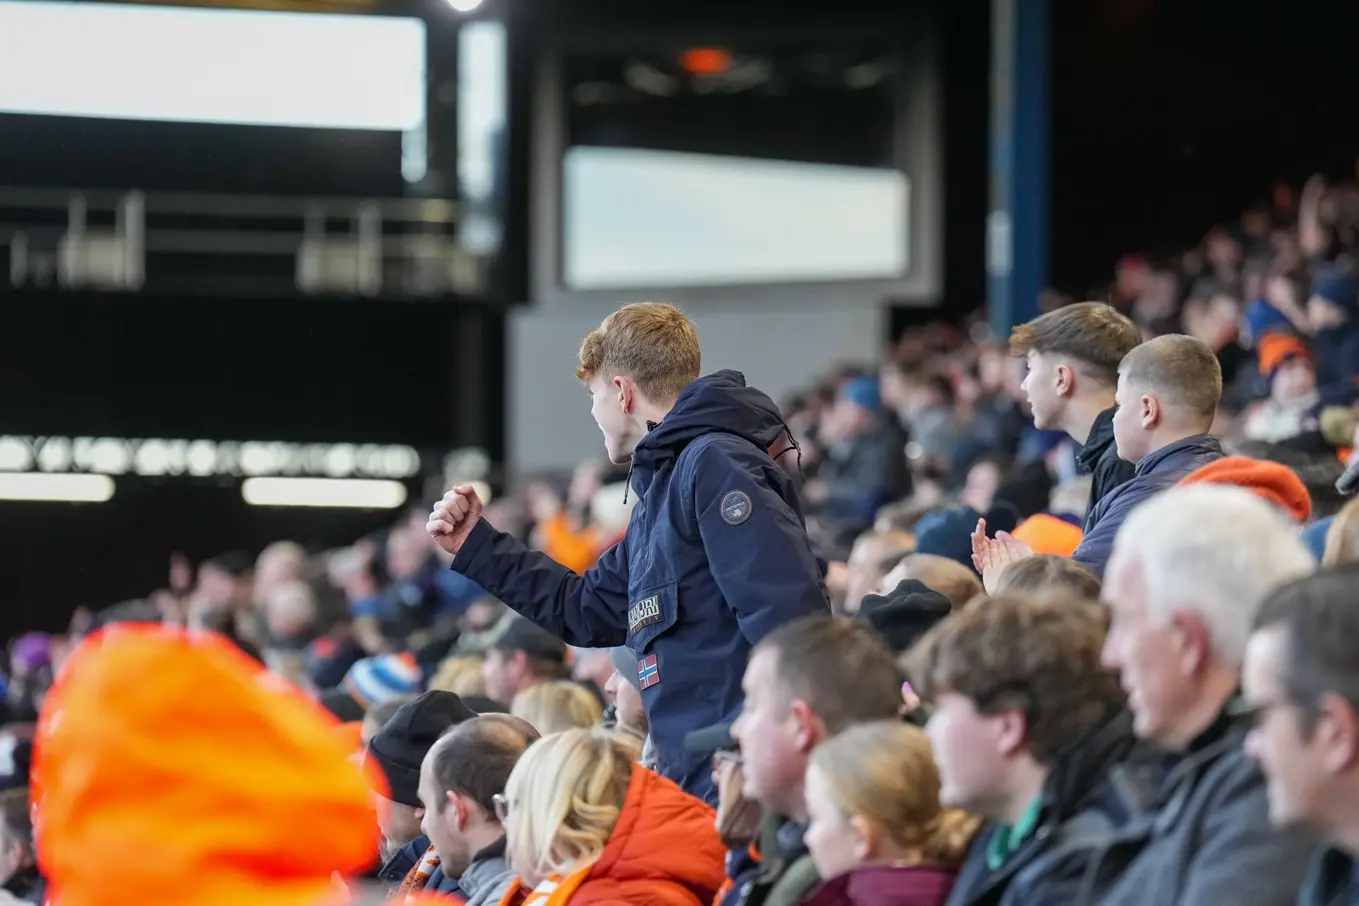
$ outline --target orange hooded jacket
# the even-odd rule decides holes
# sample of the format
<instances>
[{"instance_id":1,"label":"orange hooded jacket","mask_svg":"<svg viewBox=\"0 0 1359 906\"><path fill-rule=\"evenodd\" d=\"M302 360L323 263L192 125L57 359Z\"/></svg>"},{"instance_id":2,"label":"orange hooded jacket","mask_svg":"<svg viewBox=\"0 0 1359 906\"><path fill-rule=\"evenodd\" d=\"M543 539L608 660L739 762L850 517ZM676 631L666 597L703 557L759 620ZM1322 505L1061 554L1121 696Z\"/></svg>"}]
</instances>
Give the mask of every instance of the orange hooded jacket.
<instances>
[{"instance_id":1,"label":"orange hooded jacket","mask_svg":"<svg viewBox=\"0 0 1359 906\"><path fill-rule=\"evenodd\" d=\"M634 770L619 818L601 856L592 864L561 879L550 893L524 890L516 880L501 902L501 906L614 906L708 906L725 880L724 860L725 852L715 829L715 812L702 801L683 792L676 784L638 765Z\"/></svg>"},{"instance_id":2,"label":"orange hooded jacket","mask_svg":"<svg viewBox=\"0 0 1359 906\"><path fill-rule=\"evenodd\" d=\"M1265 500L1277 506L1299 523L1306 522L1311 515L1312 505L1310 494L1302 480L1290 469L1278 463L1235 456L1227 456L1214 461L1192 472L1179 481L1180 486L1200 483L1234 485L1245 488Z\"/></svg>"},{"instance_id":3,"label":"orange hooded jacket","mask_svg":"<svg viewBox=\"0 0 1359 906\"><path fill-rule=\"evenodd\" d=\"M353 742L342 738L333 717L221 637L164 627L118 626L90 637L71 656L46 700L36 733L33 774L38 857L50 884L51 906L330 906L349 900L335 877L357 875L375 862L378 833L369 779L351 760Z\"/></svg>"},{"instance_id":4,"label":"orange hooded jacket","mask_svg":"<svg viewBox=\"0 0 1359 906\"><path fill-rule=\"evenodd\" d=\"M1046 554L1070 557L1079 545L1083 537L1083 532L1080 527L1051 514L1041 513L1030 517L1016 527L1012 534L1015 538L1028 544L1035 554Z\"/></svg>"}]
</instances>

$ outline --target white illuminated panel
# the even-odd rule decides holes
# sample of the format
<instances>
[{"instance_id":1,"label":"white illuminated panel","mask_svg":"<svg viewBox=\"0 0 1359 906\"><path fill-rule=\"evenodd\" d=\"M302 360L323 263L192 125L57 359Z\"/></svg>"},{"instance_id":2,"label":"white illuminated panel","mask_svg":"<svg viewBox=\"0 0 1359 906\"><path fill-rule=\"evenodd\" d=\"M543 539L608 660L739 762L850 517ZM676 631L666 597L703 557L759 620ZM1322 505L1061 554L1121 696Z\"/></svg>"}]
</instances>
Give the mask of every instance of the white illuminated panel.
<instances>
[{"instance_id":1,"label":"white illuminated panel","mask_svg":"<svg viewBox=\"0 0 1359 906\"><path fill-rule=\"evenodd\" d=\"M246 479L242 484L242 496L246 503L257 506L382 509L394 509L403 505L407 497L406 488L398 482L387 480L259 477Z\"/></svg>"},{"instance_id":2,"label":"white illuminated panel","mask_svg":"<svg viewBox=\"0 0 1359 906\"><path fill-rule=\"evenodd\" d=\"M426 71L424 23L414 18L203 9L91 3L59 3L0 0L0 112L141 120L406 131L422 127L425 121Z\"/></svg>"},{"instance_id":3,"label":"white illuminated panel","mask_svg":"<svg viewBox=\"0 0 1359 906\"><path fill-rule=\"evenodd\" d=\"M107 475L79 474L10 473L0 471L0 500L48 502L76 502L99 503L107 501L113 496L115 488L113 480Z\"/></svg>"},{"instance_id":4,"label":"white illuminated panel","mask_svg":"<svg viewBox=\"0 0 1359 906\"><path fill-rule=\"evenodd\" d=\"M406 479L420 474L420 453L409 446L362 444L300 444L253 441L246 442L174 439L134 439L103 437L40 437L0 435L0 472L89 472L114 475L129 474L150 477L186 475L196 477L289 475L340 478Z\"/></svg>"},{"instance_id":5,"label":"white illuminated panel","mask_svg":"<svg viewBox=\"0 0 1359 906\"><path fill-rule=\"evenodd\" d=\"M465 217L460 225L459 239L465 249L483 255L494 255L500 248L503 230L498 212L492 208L498 181L502 179L508 98L507 30L502 22L482 21L465 24L458 30L458 143L457 166L461 195L465 203Z\"/></svg>"},{"instance_id":6,"label":"white illuminated panel","mask_svg":"<svg viewBox=\"0 0 1359 906\"><path fill-rule=\"evenodd\" d=\"M896 278L905 274L908 266L909 182L901 171L646 150L581 146L568 149L563 162L563 281L569 290Z\"/></svg>"}]
</instances>

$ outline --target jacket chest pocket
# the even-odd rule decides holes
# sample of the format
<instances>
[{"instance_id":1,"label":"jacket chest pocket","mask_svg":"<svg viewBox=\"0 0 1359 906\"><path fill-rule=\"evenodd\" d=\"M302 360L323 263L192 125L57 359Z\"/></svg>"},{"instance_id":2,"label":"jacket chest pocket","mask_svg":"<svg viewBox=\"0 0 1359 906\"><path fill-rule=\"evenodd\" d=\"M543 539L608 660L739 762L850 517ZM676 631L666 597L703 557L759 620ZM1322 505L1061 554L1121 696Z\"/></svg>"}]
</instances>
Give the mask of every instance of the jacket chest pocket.
<instances>
[{"instance_id":1,"label":"jacket chest pocket","mask_svg":"<svg viewBox=\"0 0 1359 906\"><path fill-rule=\"evenodd\" d=\"M628 611L627 647L640 656L648 652L654 640L674 627L678 618L677 581L657 585L652 585L633 594Z\"/></svg>"}]
</instances>

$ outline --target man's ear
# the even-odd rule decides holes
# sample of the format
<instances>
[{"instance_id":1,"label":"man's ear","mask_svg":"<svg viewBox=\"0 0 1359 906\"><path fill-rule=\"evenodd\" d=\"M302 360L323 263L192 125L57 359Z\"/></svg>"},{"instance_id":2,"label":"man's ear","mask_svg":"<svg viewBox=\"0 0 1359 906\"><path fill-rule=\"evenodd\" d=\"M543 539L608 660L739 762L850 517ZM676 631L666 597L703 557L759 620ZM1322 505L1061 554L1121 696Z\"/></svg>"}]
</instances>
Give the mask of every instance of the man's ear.
<instances>
[{"instance_id":1,"label":"man's ear","mask_svg":"<svg viewBox=\"0 0 1359 906\"><path fill-rule=\"evenodd\" d=\"M1027 718L1023 712L1016 708L1010 708L993 715L999 722L996 740L999 753L1004 756L1009 756L1019 751L1027 743Z\"/></svg>"},{"instance_id":2,"label":"man's ear","mask_svg":"<svg viewBox=\"0 0 1359 906\"><path fill-rule=\"evenodd\" d=\"M626 414L630 413L634 405L635 388L631 379L620 375L614 377L612 382L621 411Z\"/></svg>"},{"instance_id":3,"label":"man's ear","mask_svg":"<svg viewBox=\"0 0 1359 906\"><path fill-rule=\"evenodd\" d=\"M790 705L790 712L796 723L795 744L798 751L808 753L825 738L824 726L821 721L806 702L800 699L795 699Z\"/></svg>"},{"instance_id":4,"label":"man's ear","mask_svg":"<svg viewBox=\"0 0 1359 906\"><path fill-rule=\"evenodd\" d=\"M1312 735L1315 743L1322 747L1322 764L1331 772L1337 774L1350 769L1359 759L1359 716L1352 705L1342 697L1333 693L1328 693L1320 698Z\"/></svg>"},{"instance_id":5,"label":"man's ear","mask_svg":"<svg viewBox=\"0 0 1359 906\"><path fill-rule=\"evenodd\" d=\"M1170 620L1182 675L1187 676L1197 675L1210 658L1212 644L1209 632L1201 617L1194 613L1181 611L1174 614Z\"/></svg>"},{"instance_id":6,"label":"man's ear","mask_svg":"<svg viewBox=\"0 0 1359 906\"><path fill-rule=\"evenodd\" d=\"M1075 391L1076 380L1075 371L1070 365L1061 362L1054 370L1054 389L1057 396L1063 398L1071 396Z\"/></svg>"},{"instance_id":7,"label":"man's ear","mask_svg":"<svg viewBox=\"0 0 1359 906\"><path fill-rule=\"evenodd\" d=\"M465 800L452 790L445 792L446 800L444 812L453 812L453 824L458 831L464 831L468 823L468 808Z\"/></svg>"},{"instance_id":8,"label":"man's ear","mask_svg":"<svg viewBox=\"0 0 1359 906\"><path fill-rule=\"evenodd\" d=\"M1139 398L1140 412L1140 423L1144 430L1152 430L1159 426L1163 416L1162 406L1157 398L1149 394L1144 394Z\"/></svg>"}]
</instances>

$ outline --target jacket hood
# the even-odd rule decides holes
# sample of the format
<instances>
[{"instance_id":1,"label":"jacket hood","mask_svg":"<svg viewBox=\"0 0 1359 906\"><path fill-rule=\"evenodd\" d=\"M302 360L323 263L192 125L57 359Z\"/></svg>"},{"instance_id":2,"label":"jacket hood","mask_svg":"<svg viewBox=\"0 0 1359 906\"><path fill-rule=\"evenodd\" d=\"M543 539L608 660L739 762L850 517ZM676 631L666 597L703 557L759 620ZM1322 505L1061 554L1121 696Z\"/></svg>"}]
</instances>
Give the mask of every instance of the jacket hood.
<instances>
[{"instance_id":1,"label":"jacket hood","mask_svg":"<svg viewBox=\"0 0 1359 906\"><path fill-rule=\"evenodd\" d=\"M702 377L690 383L681 393L671 411L642 438L633 452L633 464L636 470L650 473L658 470L664 462L676 458L687 445L702 435L717 431L738 435L765 451L787 430L777 406L770 397L761 391L747 386L744 375L737 371L725 370Z\"/></svg>"},{"instance_id":2,"label":"jacket hood","mask_svg":"<svg viewBox=\"0 0 1359 906\"><path fill-rule=\"evenodd\" d=\"M1293 470L1277 463L1234 456L1226 456L1201 467L1180 480L1179 486L1201 483L1233 485L1243 487L1282 510L1300 524L1311 516L1312 502L1306 486Z\"/></svg>"},{"instance_id":3,"label":"jacket hood","mask_svg":"<svg viewBox=\"0 0 1359 906\"><path fill-rule=\"evenodd\" d=\"M1070 557L1078 547L1083 537L1083 532L1081 526L1062 517L1044 513L1038 513L1021 522L1012 533L1013 537L1028 544L1036 554Z\"/></svg>"},{"instance_id":4,"label":"jacket hood","mask_svg":"<svg viewBox=\"0 0 1359 906\"><path fill-rule=\"evenodd\" d=\"M574 903L593 901L669 904L711 903L725 879L724 863L725 851L715 829L715 812L704 802L683 792L675 783L637 765L633 772L620 816L600 858L594 864L588 878L572 899Z\"/></svg>"}]
</instances>

